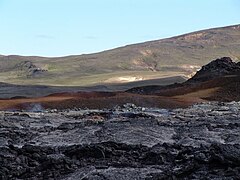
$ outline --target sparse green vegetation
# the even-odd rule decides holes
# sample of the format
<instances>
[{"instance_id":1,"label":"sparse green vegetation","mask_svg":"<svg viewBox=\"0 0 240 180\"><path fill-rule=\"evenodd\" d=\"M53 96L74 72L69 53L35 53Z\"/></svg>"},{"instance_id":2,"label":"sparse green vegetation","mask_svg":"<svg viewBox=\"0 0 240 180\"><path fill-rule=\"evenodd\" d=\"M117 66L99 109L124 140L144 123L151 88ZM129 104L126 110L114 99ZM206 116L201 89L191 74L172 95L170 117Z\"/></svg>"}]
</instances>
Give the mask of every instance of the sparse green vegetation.
<instances>
[{"instance_id":1,"label":"sparse green vegetation","mask_svg":"<svg viewBox=\"0 0 240 180\"><path fill-rule=\"evenodd\" d=\"M197 32L158 41L154 41L137 44L119 48L94 54L56 58L32 57L10 56L0 56L0 82L23 84L39 84L68 86L73 85L80 86L100 84L110 78L126 76L127 75L132 76L135 74L144 78L148 78L151 76L154 78L161 78L161 76L170 75L174 76L183 74L192 73L191 69L182 68L182 66L188 67L190 65L196 66L201 66L209 62L214 59L225 56L240 60L240 30L233 27L227 27L208 30ZM33 74L32 77L27 76L29 72L26 70L20 72L18 68L16 68L18 64L25 61L30 61L36 66L47 70L48 71L37 74ZM150 72L151 74L145 75Z\"/></svg>"}]
</instances>

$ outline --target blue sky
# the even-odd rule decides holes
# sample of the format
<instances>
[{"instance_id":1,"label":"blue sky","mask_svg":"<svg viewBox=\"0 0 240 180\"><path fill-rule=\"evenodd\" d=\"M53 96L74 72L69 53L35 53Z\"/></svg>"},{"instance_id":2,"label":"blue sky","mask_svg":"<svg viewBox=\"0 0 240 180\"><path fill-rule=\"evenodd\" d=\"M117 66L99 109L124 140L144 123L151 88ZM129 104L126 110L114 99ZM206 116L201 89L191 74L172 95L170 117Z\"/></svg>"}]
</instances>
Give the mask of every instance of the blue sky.
<instances>
[{"instance_id":1,"label":"blue sky","mask_svg":"<svg viewBox=\"0 0 240 180\"><path fill-rule=\"evenodd\" d=\"M62 56L76 54L91 53L135 43L164 38L202 29L231 25L236 24L240 24L240 0L0 0L0 54L9 55L9 54L28 55L51 56Z\"/></svg>"}]
</instances>

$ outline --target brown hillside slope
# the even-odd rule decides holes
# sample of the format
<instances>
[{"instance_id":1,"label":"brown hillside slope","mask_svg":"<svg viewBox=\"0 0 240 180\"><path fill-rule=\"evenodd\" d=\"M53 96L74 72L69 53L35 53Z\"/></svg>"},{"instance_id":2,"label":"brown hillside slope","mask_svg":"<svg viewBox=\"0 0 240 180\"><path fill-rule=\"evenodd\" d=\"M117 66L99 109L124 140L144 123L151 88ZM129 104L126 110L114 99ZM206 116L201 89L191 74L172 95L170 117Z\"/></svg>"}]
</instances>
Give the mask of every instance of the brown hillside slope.
<instances>
[{"instance_id":1,"label":"brown hillside slope","mask_svg":"<svg viewBox=\"0 0 240 180\"><path fill-rule=\"evenodd\" d=\"M187 76L194 72L201 66L209 62L209 60L225 56L229 56L236 61L240 61L240 25L204 30L170 38L126 46L98 53L86 55L80 55L54 58L36 57L10 56L0 56L0 82L23 84L35 84L54 85L83 86L97 84L104 84L115 78L143 79L144 80L162 77L176 76L183 75Z\"/></svg>"}]
</instances>

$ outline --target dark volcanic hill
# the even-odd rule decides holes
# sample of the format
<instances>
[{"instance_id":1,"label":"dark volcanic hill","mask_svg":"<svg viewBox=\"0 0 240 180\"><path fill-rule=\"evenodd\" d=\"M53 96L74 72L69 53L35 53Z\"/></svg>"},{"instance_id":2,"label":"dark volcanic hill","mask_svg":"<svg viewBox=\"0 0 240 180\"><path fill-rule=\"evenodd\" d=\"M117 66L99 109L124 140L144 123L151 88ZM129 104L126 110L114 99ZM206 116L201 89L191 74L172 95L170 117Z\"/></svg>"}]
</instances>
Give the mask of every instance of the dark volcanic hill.
<instances>
[{"instance_id":1,"label":"dark volcanic hill","mask_svg":"<svg viewBox=\"0 0 240 180\"><path fill-rule=\"evenodd\" d=\"M218 59L212 61L208 64L204 66L191 78L185 82L180 84L174 84L166 86L150 86L136 87L129 90L126 92L149 95L154 95L172 97L176 97L180 99L190 98L198 98L210 100L227 101L236 101L240 100L240 94L239 90L240 86L240 63L233 62L231 58L227 57L222 58Z\"/></svg>"},{"instance_id":2,"label":"dark volcanic hill","mask_svg":"<svg viewBox=\"0 0 240 180\"><path fill-rule=\"evenodd\" d=\"M202 67L201 70L196 73L193 77L188 80L188 82L202 82L216 78L223 76L230 75L236 75L240 74L240 63L233 62L230 57L222 57L224 58L217 59Z\"/></svg>"},{"instance_id":3,"label":"dark volcanic hill","mask_svg":"<svg viewBox=\"0 0 240 180\"><path fill-rule=\"evenodd\" d=\"M120 83L118 77L124 77L121 79L144 79L144 80L162 77L177 76L188 76L194 72L203 65L207 64L209 60L227 56L236 61L240 61L240 25L231 26L204 30L170 38L131 45L93 54L62 57L55 58L37 57L9 56L0 56L0 82L23 84L30 84L57 85L82 86L112 82ZM27 64L34 68L18 68Z\"/></svg>"}]
</instances>

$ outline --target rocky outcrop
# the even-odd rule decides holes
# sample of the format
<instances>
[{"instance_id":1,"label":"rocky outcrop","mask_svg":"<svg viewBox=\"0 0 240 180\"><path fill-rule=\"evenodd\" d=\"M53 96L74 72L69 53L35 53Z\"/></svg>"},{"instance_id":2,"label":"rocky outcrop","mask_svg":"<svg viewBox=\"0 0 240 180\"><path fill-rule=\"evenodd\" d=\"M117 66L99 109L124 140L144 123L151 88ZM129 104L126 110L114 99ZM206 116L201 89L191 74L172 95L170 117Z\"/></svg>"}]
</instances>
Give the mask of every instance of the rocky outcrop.
<instances>
[{"instance_id":1,"label":"rocky outcrop","mask_svg":"<svg viewBox=\"0 0 240 180\"><path fill-rule=\"evenodd\" d=\"M240 85L240 62L237 63L232 61L229 57L222 57L224 58L217 59L204 66L191 78L185 82L181 83L176 83L171 85L163 86L147 86L137 87L127 90L127 92L138 94L151 95L155 95L167 97L173 97L173 98L181 96L184 98L180 101L189 100L191 101L192 95L200 100L204 99L205 100L225 102L236 101L240 101L240 95L239 91ZM205 95L201 94L203 92L207 93Z\"/></svg>"},{"instance_id":2,"label":"rocky outcrop","mask_svg":"<svg viewBox=\"0 0 240 180\"><path fill-rule=\"evenodd\" d=\"M28 77L32 77L40 75L47 71L47 70L40 67L37 67L33 62L29 61L24 61L22 62L18 64L17 64L15 68L20 71L25 72Z\"/></svg>"},{"instance_id":3,"label":"rocky outcrop","mask_svg":"<svg viewBox=\"0 0 240 180\"><path fill-rule=\"evenodd\" d=\"M0 112L0 179L124 179L229 179L239 179L240 169L240 102L232 102L230 103L204 103L195 105L186 109L176 109L172 110L138 107L132 104L128 104L113 109L97 110L80 109L60 111L54 110L35 113L31 112Z\"/></svg>"},{"instance_id":4,"label":"rocky outcrop","mask_svg":"<svg viewBox=\"0 0 240 180\"><path fill-rule=\"evenodd\" d=\"M240 63L233 62L231 58L227 57L222 57L224 58L217 59L202 67L201 70L196 73L192 78L187 81L190 82L202 82L206 81L223 76L229 75L233 75L240 74Z\"/></svg>"}]
</instances>

